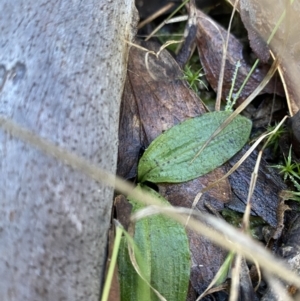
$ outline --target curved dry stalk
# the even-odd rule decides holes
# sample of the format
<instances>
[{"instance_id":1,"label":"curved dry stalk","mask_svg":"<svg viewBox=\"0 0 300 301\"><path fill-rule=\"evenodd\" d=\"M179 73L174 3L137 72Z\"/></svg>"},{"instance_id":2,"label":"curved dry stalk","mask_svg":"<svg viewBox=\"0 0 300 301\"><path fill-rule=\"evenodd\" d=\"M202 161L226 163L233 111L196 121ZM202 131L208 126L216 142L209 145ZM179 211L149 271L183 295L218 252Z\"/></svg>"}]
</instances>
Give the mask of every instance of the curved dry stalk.
<instances>
[{"instance_id":1,"label":"curved dry stalk","mask_svg":"<svg viewBox=\"0 0 300 301\"><path fill-rule=\"evenodd\" d=\"M272 134L277 132L278 130L288 117L289 116L285 116L280 123L276 126L274 130L270 132L266 135L262 135L265 137L269 136L269 137L258 154L255 166L252 174L251 177L247 199L247 203L245 211L243 217L243 226L246 231L249 227L249 223L251 211L251 203L252 195L253 195L256 184L257 178L258 178L258 174L260 163L262 156L264 150L268 144Z\"/></svg>"},{"instance_id":2,"label":"curved dry stalk","mask_svg":"<svg viewBox=\"0 0 300 301\"><path fill-rule=\"evenodd\" d=\"M245 211L243 215L243 227L244 231L247 231L249 227L249 224L251 212L251 203L252 195L253 195L257 180L258 176L258 172L262 155L262 151L260 151L258 155L254 169L254 170L251 175L251 179L249 187L248 194L247 198Z\"/></svg>"},{"instance_id":3,"label":"curved dry stalk","mask_svg":"<svg viewBox=\"0 0 300 301\"><path fill-rule=\"evenodd\" d=\"M286 99L289 112L290 116L293 117L293 112L291 99L287 85L284 75L284 73L283 69L279 64L278 68L278 72L284 89ZM275 58L275 57L274 53L271 50L270 52L273 59Z\"/></svg>"},{"instance_id":4,"label":"curved dry stalk","mask_svg":"<svg viewBox=\"0 0 300 301\"><path fill-rule=\"evenodd\" d=\"M231 15L230 21L228 26L226 39L225 44L223 47L222 63L221 64L219 79L218 81L217 96L215 107L215 111L219 111L221 107L221 100L223 83L224 73L225 68L226 60L228 45L230 34L231 27L233 19L235 12L237 9L237 7L239 0L235 0L235 1Z\"/></svg>"},{"instance_id":5,"label":"curved dry stalk","mask_svg":"<svg viewBox=\"0 0 300 301\"><path fill-rule=\"evenodd\" d=\"M174 40L170 40L172 41L168 41L161 46L157 52L148 49L137 44L133 43L129 41L125 41L130 45L133 46L141 50L146 52L145 55L145 65L147 70L149 74L153 80L158 80L158 79L151 71L149 65L149 54L151 54L158 58L161 52L167 47L172 44L180 43L184 41L182 40L178 40L180 41Z\"/></svg>"},{"instance_id":6,"label":"curved dry stalk","mask_svg":"<svg viewBox=\"0 0 300 301\"><path fill-rule=\"evenodd\" d=\"M3 117L0 117L0 127L11 135L24 141L30 144L36 148L66 164L73 168L82 172L91 178L99 182L109 186L115 186L115 189L125 195L131 194L131 196L143 203L152 206L138 212L135 216L135 219L141 216L149 215L150 209L152 214L162 213L176 220L184 225L187 217L190 213L190 209L182 208L165 207L152 196L145 192L138 191L134 190L134 186L118 177L107 172L92 164L83 158L63 149L23 128L13 122ZM210 215L195 211L194 216L201 218L201 221L197 220L192 216L189 222L188 227L200 234L205 236L219 245L227 249L232 250L245 257L251 261L256 260L259 265L269 272L277 275L282 279L300 287L300 277L291 271L282 260L276 258L255 241L231 226L225 222Z\"/></svg>"}]
</instances>

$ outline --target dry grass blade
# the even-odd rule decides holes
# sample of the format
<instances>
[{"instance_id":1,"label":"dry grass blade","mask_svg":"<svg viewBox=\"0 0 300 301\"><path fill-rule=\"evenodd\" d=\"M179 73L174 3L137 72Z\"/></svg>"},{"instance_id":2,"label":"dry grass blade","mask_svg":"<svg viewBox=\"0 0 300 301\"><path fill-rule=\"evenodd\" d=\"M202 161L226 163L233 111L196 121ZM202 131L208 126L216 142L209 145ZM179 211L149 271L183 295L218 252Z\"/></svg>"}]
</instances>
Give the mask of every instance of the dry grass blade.
<instances>
[{"instance_id":1,"label":"dry grass blade","mask_svg":"<svg viewBox=\"0 0 300 301\"><path fill-rule=\"evenodd\" d=\"M247 199L247 203L243 217L243 228L246 232L249 228L250 217L251 211L251 202L252 196L254 192L255 186L257 181L259 168L262 156L262 151L260 151L257 158L254 170L251 176L251 180L250 182L248 194Z\"/></svg>"},{"instance_id":2,"label":"dry grass blade","mask_svg":"<svg viewBox=\"0 0 300 301\"><path fill-rule=\"evenodd\" d=\"M272 276L268 273L265 273L265 276L270 286L270 287L265 295L262 299L263 300L271 300L270 298L278 300L290 301L294 301L294 299L290 297L291 296L287 293L286 289L282 283L277 279Z\"/></svg>"},{"instance_id":3,"label":"dry grass blade","mask_svg":"<svg viewBox=\"0 0 300 301\"><path fill-rule=\"evenodd\" d=\"M151 22L166 12L174 6L174 3L169 3L154 13L146 19L139 23L137 28L139 29L143 27L147 24Z\"/></svg>"},{"instance_id":4,"label":"dry grass blade","mask_svg":"<svg viewBox=\"0 0 300 301\"><path fill-rule=\"evenodd\" d=\"M262 279L262 275L261 270L258 263L254 260L254 263L257 271L258 277L257 285L255 286L254 291L257 291L261 283Z\"/></svg>"},{"instance_id":5,"label":"dry grass blade","mask_svg":"<svg viewBox=\"0 0 300 301\"><path fill-rule=\"evenodd\" d=\"M278 70L279 74L282 82L286 97L289 113L292 118L294 115L294 110L292 108L292 104L290 96L287 85L286 80L284 74L283 68L280 66L279 65ZM274 59L274 56L271 51L271 54Z\"/></svg>"},{"instance_id":6,"label":"dry grass blade","mask_svg":"<svg viewBox=\"0 0 300 301\"><path fill-rule=\"evenodd\" d=\"M195 209L203 194L202 190L201 192L197 193L197 194L194 199L191 207L190 212L185 224L185 227L187 227L189 220L193 213Z\"/></svg>"},{"instance_id":7,"label":"dry grass blade","mask_svg":"<svg viewBox=\"0 0 300 301\"><path fill-rule=\"evenodd\" d=\"M232 277L231 284L229 301L237 301L239 296L239 291L240 275L241 263L242 259L241 255L237 255L234 261L234 265L232 269Z\"/></svg>"}]
</instances>

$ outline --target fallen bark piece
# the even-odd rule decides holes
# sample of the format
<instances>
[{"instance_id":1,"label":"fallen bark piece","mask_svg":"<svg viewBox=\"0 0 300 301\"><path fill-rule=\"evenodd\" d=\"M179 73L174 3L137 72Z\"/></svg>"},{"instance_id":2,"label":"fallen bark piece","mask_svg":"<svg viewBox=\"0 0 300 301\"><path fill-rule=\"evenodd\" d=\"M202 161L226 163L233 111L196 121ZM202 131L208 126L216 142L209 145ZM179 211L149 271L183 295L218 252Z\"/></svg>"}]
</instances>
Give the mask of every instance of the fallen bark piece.
<instances>
[{"instance_id":1,"label":"fallen bark piece","mask_svg":"<svg viewBox=\"0 0 300 301\"><path fill-rule=\"evenodd\" d=\"M197 38L196 42L201 63L204 69L206 77L209 83L216 92L217 90L224 47L227 33L225 29L224 29L209 17L197 9L197 26L198 24ZM241 42L231 34L230 35L226 58L223 83L222 98L225 101L228 95L232 85L232 79L236 70L238 61L242 65L238 69L234 87L233 93L237 93L249 72L252 66L244 56L243 51L243 46ZM264 64L259 64L243 89L238 99L240 101L245 100L261 82L266 75L270 67ZM266 93L284 95L283 89L281 83L276 84L276 80L271 80L265 88L259 94Z\"/></svg>"},{"instance_id":2,"label":"fallen bark piece","mask_svg":"<svg viewBox=\"0 0 300 301\"><path fill-rule=\"evenodd\" d=\"M130 53L127 76L121 106L121 111L119 129L119 139L118 174L126 179L135 177L137 173L137 163L144 149L158 136L166 130L179 123L189 118L198 116L205 112L205 109L201 102L183 79L183 74L177 63L167 51L162 51L158 59L153 55L149 55L148 68L146 67L145 60L146 52L132 46ZM158 51L160 45L148 42L141 45L151 50Z\"/></svg>"},{"instance_id":3,"label":"fallen bark piece","mask_svg":"<svg viewBox=\"0 0 300 301\"><path fill-rule=\"evenodd\" d=\"M250 43L251 41L251 36L255 30L256 39L260 39L264 43L269 40L275 28L278 26L278 28L270 42L270 48L277 58L279 58L281 71L287 87L287 92L290 98L289 107L291 115L295 115L300 108L300 87L298 83L298 80L300 76L300 65L296 62L299 62L300 51L299 36L299 25L300 3L299 1L291 1L279 0L275 1L271 0L240 0L240 7L242 20L250 36ZM256 49L257 49L256 45L251 44ZM233 0L229 1L233 4Z\"/></svg>"}]
</instances>

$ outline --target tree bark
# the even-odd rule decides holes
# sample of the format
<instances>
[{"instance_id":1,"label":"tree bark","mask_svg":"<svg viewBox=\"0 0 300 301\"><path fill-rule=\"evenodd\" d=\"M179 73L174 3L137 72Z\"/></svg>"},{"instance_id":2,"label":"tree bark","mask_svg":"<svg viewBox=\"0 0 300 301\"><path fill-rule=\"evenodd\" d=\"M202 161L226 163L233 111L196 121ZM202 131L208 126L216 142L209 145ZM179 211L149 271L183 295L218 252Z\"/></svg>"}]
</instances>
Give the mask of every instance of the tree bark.
<instances>
[{"instance_id":1,"label":"tree bark","mask_svg":"<svg viewBox=\"0 0 300 301\"><path fill-rule=\"evenodd\" d=\"M109 1L105 0L63 0L1 0L0 5L1 14L0 23L0 115L11 119L21 126L67 150L71 151L113 174L116 170L119 107L125 76L128 51L128 44L124 41L131 39L135 22L134 0ZM113 191L38 150L26 143L15 138L0 128L0 300L34 300L98 300L102 284Z\"/></svg>"}]
</instances>

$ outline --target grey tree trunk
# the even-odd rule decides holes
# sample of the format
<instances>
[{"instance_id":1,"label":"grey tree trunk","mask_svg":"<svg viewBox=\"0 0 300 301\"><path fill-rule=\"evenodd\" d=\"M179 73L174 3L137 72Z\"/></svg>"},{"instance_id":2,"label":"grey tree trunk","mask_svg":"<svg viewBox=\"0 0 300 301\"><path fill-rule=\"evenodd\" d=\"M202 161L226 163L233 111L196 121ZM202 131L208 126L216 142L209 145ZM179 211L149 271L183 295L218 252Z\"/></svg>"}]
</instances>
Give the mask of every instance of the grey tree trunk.
<instances>
[{"instance_id":1,"label":"grey tree trunk","mask_svg":"<svg viewBox=\"0 0 300 301\"><path fill-rule=\"evenodd\" d=\"M107 0L15 0L1 0L0 5L0 115L11 119L19 125L88 160L97 166L114 173L116 168L119 107L125 76L128 51L128 44L124 41L131 39L135 16L134 0L111 1ZM2 301L11 300L23 301L48 300L98 300L102 284L106 253L107 233L109 225L113 191L40 151L8 134L0 128L0 297Z\"/></svg>"}]
</instances>

